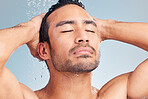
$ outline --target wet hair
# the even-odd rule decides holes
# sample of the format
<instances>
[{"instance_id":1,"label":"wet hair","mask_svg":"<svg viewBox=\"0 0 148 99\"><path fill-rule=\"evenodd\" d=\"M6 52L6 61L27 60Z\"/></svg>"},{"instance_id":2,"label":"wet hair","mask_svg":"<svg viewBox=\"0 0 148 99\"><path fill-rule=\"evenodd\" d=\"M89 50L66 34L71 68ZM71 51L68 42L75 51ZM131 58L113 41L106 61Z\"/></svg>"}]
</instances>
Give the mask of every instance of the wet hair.
<instances>
[{"instance_id":1,"label":"wet hair","mask_svg":"<svg viewBox=\"0 0 148 99\"><path fill-rule=\"evenodd\" d=\"M47 41L49 45L50 49L51 47L50 42L49 38L50 39L48 35L49 24L48 26L47 21L47 19L50 14L56 10L64 6L69 4L73 4L78 6L84 9L85 9L84 5L78 0L59 0L56 4L51 6L51 7L44 17L42 21L40 31L39 42L42 42Z\"/></svg>"}]
</instances>

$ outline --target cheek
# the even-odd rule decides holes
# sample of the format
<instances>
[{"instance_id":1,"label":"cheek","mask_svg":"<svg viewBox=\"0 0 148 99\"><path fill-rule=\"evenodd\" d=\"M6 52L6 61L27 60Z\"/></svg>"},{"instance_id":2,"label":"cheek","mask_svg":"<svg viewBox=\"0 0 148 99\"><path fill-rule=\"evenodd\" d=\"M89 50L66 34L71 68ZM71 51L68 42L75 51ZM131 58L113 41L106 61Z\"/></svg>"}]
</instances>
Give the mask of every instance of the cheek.
<instances>
[{"instance_id":1,"label":"cheek","mask_svg":"<svg viewBox=\"0 0 148 99\"><path fill-rule=\"evenodd\" d=\"M97 47L96 45L96 55L100 55L100 45L99 43Z\"/></svg>"},{"instance_id":2,"label":"cheek","mask_svg":"<svg viewBox=\"0 0 148 99\"><path fill-rule=\"evenodd\" d=\"M57 54L64 56L68 56L70 48L71 48L73 43L71 42L73 42L72 38L65 36L56 36L56 38L53 37L51 41L53 49L55 50Z\"/></svg>"},{"instance_id":3,"label":"cheek","mask_svg":"<svg viewBox=\"0 0 148 99\"><path fill-rule=\"evenodd\" d=\"M91 45L95 48L97 53L100 52L100 40L98 36L97 35L93 35L92 37L91 35L90 44Z\"/></svg>"},{"instance_id":4,"label":"cheek","mask_svg":"<svg viewBox=\"0 0 148 99\"><path fill-rule=\"evenodd\" d=\"M96 46L100 45L100 38L96 35L98 34L91 34L93 35L89 35L89 37L90 43L91 43L95 46L96 44Z\"/></svg>"}]
</instances>

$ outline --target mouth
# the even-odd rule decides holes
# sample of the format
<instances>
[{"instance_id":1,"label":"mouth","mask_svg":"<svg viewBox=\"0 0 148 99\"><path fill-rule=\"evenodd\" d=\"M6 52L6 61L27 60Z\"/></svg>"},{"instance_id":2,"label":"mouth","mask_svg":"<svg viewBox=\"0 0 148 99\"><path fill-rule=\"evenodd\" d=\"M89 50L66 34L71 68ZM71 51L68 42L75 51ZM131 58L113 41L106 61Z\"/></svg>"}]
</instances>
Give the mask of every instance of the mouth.
<instances>
[{"instance_id":1,"label":"mouth","mask_svg":"<svg viewBox=\"0 0 148 99\"><path fill-rule=\"evenodd\" d=\"M93 52L91 48L87 47L81 47L77 49L76 49L73 54L76 55L89 55L93 54Z\"/></svg>"}]
</instances>

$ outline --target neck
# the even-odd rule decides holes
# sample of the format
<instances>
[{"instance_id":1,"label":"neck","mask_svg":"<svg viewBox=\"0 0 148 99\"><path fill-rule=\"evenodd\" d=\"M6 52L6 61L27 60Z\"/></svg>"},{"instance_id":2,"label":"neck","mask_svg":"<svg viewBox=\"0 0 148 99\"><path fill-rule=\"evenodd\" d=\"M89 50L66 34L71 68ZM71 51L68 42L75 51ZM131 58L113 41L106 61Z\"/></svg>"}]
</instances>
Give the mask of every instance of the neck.
<instances>
[{"instance_id":1,"label":"neck","mask_svg":"<svg viewBox=\"0 0 148 99\"><path fill-rule=\"evenodd\" d=\"M50 99L68 99L66 98L71 99L92 99L92 98L94 94L92 93L91 80L91 73L76 74L68 73L62 73L55 71L57 72L51 73L50 78L50 80L48 84L45 89L49 99L50 96Z\"/></svg>"}]
</instances>

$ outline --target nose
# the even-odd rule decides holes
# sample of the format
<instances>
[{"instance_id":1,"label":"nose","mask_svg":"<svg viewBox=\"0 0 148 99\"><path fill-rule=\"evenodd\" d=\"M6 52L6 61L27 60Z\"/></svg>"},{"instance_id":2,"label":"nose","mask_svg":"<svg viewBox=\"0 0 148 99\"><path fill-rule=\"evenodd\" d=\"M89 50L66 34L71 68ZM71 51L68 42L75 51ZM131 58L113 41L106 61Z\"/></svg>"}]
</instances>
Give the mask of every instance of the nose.
<instances>
[{"instance_id":1,"label":"nose","mask_svg":"<svg viewBox=\"0 0 148 99\"><path fill-rule=\"evenodd\" d=\"M75 41L76 44L83 43L89 43L88 35L84 32L78 32L76 36Z\"/></svg>"}]
</instances>

